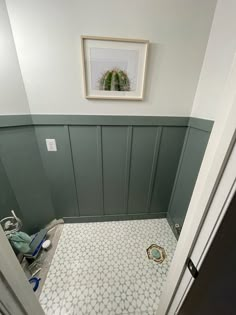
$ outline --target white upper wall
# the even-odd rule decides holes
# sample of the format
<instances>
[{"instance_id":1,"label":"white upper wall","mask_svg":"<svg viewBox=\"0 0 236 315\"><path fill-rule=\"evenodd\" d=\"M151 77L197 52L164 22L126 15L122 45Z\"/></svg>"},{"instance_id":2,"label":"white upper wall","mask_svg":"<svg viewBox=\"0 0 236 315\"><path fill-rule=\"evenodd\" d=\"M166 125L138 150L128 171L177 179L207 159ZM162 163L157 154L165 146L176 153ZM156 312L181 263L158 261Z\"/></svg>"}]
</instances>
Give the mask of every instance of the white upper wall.
<instances>
[{"instance_id":1,"label":"white upper wall","mask_svg":"<svg viewBox=\"0 0 236 315\"><path fill-rule=\"evenodd\" d=\"M29 109L28 104L23 82L19 65L11 29L5 2L4 0L0 0L0 115L15 114L29 114Z\"/></svg>"},{"instance_id":2,"label":"white upper wall","mask_svg":"<svg viewBox=\"0 0 236 315\"><path fill-rule=\"evenodd\" d=\"M17 50L31 111L33 113L97 114L118 115L153 115L186 116L190 115L197 84L213 17L216 0L122 0L118 1L104 0L30 0L23 0L19 1L6 0ZM130 101L88 100L84 99L82 85L80 39L80 35L91 35L148 39L151 43L148 66L145 100L140 102Z\"/></svg>"},{"instance_id":3,"label":"white upper wall","mask_svg":"<svg viewBox=\"0 0 236 315\"><path fill-rule=\"evenodd\" d=\"M212 26L201 73L191 116L215 120L216 118L221 116L221 111L223 110L221 96L228 76L231 68L236 50L236 0L218 0Z\"/></svg>"}]
</instances>

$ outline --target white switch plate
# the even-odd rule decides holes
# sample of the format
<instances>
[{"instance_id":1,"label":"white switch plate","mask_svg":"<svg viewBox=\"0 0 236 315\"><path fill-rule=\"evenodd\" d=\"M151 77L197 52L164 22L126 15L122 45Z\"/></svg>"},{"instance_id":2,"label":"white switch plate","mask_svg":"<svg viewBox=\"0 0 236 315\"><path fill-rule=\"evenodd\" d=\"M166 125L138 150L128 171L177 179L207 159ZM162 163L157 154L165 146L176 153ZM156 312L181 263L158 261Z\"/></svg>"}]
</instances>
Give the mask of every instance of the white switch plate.
<instances>
[{"instance_id":1,"label":"white switch plate","mask_svg":"<svg viewBox=\"0 0 236 315\"><path fill-rule=\"evenodd\" d=\"M56 140L54 139L46 139L46 144L48 152L49 151L55 151L53 152L57 151L57 149Z\"/></svg>"}]
</instances>

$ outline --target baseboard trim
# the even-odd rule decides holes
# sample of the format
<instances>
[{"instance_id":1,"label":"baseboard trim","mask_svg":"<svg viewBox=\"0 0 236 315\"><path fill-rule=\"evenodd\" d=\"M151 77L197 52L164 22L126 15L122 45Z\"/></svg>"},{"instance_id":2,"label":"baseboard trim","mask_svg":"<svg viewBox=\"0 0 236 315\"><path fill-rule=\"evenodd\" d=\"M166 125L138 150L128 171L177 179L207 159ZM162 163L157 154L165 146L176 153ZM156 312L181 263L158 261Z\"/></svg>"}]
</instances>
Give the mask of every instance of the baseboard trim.
<instances>
[{"instance_id":1,"label":"baseboard trim","mask_svg":"<svg viewBox=\"0 0 236 315\"><path fill-rule=\"evenodd\" d=\"M95 222L99 222L116 221L135 220L149 219L166 218L167 213L160 212L160 213L139 214L119 215L113 215L95 216L91 216L71 217L65 217L63 218L65 223L78 223Z\"/></svg>"}]
</instances>

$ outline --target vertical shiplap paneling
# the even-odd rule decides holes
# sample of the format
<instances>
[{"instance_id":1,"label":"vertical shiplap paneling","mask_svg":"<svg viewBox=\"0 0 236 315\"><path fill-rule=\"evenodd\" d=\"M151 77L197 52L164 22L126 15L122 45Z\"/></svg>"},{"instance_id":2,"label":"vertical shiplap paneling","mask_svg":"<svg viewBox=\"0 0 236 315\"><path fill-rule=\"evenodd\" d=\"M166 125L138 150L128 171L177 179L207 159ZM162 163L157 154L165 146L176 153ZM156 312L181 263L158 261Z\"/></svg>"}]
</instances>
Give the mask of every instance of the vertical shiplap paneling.
<instances>
[{"instance_id":1,"label":"vertical shiplap paneling","mask_svg":"<svg viewBox=\"0 0 236 315\"><path fill-rule=\"evenodd\" d=\"M15 197L14 193L10 184L6 173L0 158L0 220L5 217L11 216L11 210L14 210L17 216L23 220L24 220L24 218L21 212L18 204Z\"/></svg>"},{"instance_id":2,"label":"vertical shiplap paneling","mask_svg":"<svg viewBox=\"0 0 236 315\"><path fill-rule=\"evenodd\" d=\"M79 216L77 201L76 191L72 161L70 144L68 130L68 126L36 126L35 129L40 152L44 168L49 182L53 203L57 218L68 216ZM47 138L56 140L57 147L57 151L47 151L46 142Z\"/></svg>"},{"instance_id":3,"label":"vertical shiplap paneling","mask_svg":"<svg viewBox=\"0 0 236 315\"><path fill-rule=\"evenodd\" d=\"M5 120L1 117L0 144L0 154L3 164L0 168L0 216L5 215L7 208L15 208L24 221L24 226L29 233L42 226L55 217L71 217L80 216L80 221L97 221L101 220L163 216L167 215L167 208L170 203L168 217L171 222L182 224L188 206L211 129L208 121L193 120L186 137L187 120L182 118L164 117L138 117L118 116L114 117L102 116L56 116L47 115L36 117L38 126L19 127L26 122L18 117L7 116ZM58 152L46 152L45 138L56 138ZM18 125L11 128L12 122ZM185 137L186 143L182 145Z\"/></svg>"},{"instance_id":4,"label":"vertical shiplap paneling","mask_svg":"<svg viewBox=\"0 0 236 315\"><path fill-rule=\"evenodd\" d=\"M98 177L98 184L101 206L100 206L102 213L103 216L104 214L104 188L103 169L103 159L102 140L102 128L101 126L97 126L97 159Z\"/></svg>"},{"instance_id":5,"label":"vertical shiplap paneling","mask_svg":"<svg viewBox=\"0 0 236 315\"><path fill-rule=\"evenodd\" d=\"M154 188L154 184L156 173L157 166L158 162L160 147L161 138L162 132L162 127L158 127L156 137L155 144L153 158L151 173L150 181L149 186L148 196L146 209L148 213L150 208L153 192Z\"/></svg>"},{"instance_id":6,"label":"vertical shiplap paneling","mask_svg":"<svg viewBox=\"0 0 236 315\"><path fill-rule=\"evenodd\" d=\"M124 205L125 213L128 214L128 208L129 192L130 174L131 160L132 146L133 132L133 128L132 126L128 126L127 129L126 149L126 158L125 175L124 194Z\"/></svg>"},{"instance_id":7,"label":"vertical shiplap paneling","mask_svg":"<svg viewBox=\"0 0 236 315\"><path fill-rule=\"evenodd\" d=\"M188 207L193 191L198 174L209 138L209 132L193 128L189 128L188 136L186 141L184 150L181 158L179 170L175 183L175 186L172 193L168 214L170 217L173 223L178 223L182 227Z\"/></svg>"},{"instance_id":8,"label":"vertical shiplap paneling","mask_svg":"<svg viewBox=\"0 0 236 315\"><path fill-rule=\"evenodd\" d=\"M103 215L103 200L101 182L102 184L101 175L101 161L99 161L101 157L99 141L101 141L100 136L100 129L96 126L71 126L69 128L72 150L77 191L79 207L79 212L81 216L99 216Z\"/></svg>"},{"instance_id":9,"label":"vertical shiplap paneling","mask_svg":"<svg viewBox=\"0 0 236 315\"><path fill-rule=\"evenodd\" d=\"M52 202L50 190L47 178L45 174L39 151L35 133L33 127L18 127L16 128L11 128L1 129L0 136L0 155L10 184L14 192L17 201L24 218L24 227L28 233L36 232L40 228L44 226L55 218L55 214Z\"/></svg>"},{"instance_id":10,"label":"vertical shiplap paneling","mask_svg":"<svg viewBox=\"0 0 236 315\"><path fill-rule=\"evenodd\" d=\"M128 131L128 127L112 126L103 126L102 129L102 137L103 159L103 168L104 190L104 211L105 215L124 214L126 213L125 202L125 190L126 168L127 142Z\"/></svg>"},{"instance_id":11,"label":"vertical shiplap paneling","mask_svg":"<svg viewBox=\"0 0 236 315\"><path fill-rule=\"evenodd\" d=\"M159 212L167 212L168 206L172 191L180 157L182 149L186 131L187 127L162 127L162 133L159 154L156 173L153 192L151 201L150 212L154 213Z\"/></svg>"},{"instance_id":12,"label":"vertical shiplap paneling","mask_svg":"<svg viewBox=\"0 0 236 315\"><path fill-rule=\"evenodd\" d=\"M145 213L147 212L147 208L148 195L150 183L154 152L155 144L157 133L158 127L133 127L132 149L131 158L130 176L129 187L128 212L130 214Z\"/></svg>"}]
</instances>

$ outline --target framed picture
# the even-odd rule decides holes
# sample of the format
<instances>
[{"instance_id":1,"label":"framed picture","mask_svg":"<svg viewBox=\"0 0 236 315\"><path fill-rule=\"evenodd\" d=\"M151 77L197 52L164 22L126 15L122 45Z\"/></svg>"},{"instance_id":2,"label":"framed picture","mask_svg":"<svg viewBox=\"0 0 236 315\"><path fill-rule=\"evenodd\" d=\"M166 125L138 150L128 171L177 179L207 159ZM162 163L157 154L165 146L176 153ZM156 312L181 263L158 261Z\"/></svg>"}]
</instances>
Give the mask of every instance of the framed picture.
<instances>
[{"instance_id":1,"label":"framed picture","mask_svg":"<svg viewBox=\"0 0 236 315\"><path fill-rule=\"evenodd\" d=\"M114 99L137 100L143 100L147 56L149 40L139 40L116 38L103 37L85 36L81 36L82 57L83 71L84 89L85 97L89 99Z\"/></svg>"}]
</instances>

